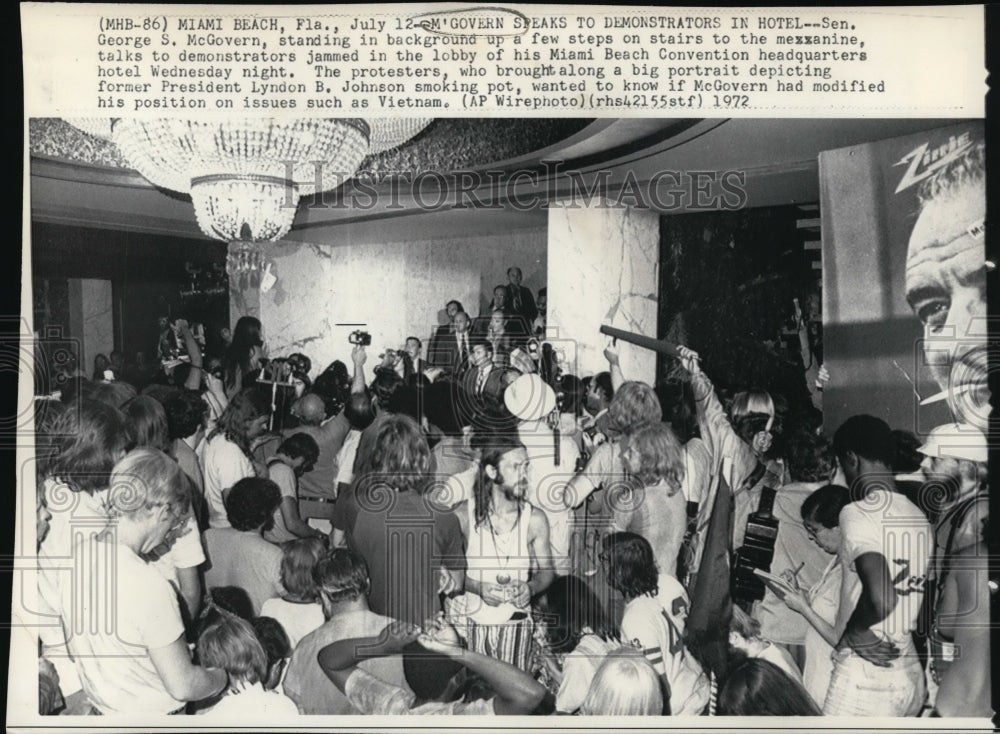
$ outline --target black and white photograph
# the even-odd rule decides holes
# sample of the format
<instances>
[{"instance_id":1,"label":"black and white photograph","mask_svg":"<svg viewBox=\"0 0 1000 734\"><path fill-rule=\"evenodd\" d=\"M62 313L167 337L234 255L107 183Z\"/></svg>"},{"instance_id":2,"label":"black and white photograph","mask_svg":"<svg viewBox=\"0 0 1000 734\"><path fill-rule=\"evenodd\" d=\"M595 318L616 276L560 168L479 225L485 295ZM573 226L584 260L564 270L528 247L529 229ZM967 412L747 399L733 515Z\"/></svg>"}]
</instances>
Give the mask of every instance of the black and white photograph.
<instances>
[{"instance_id":1,"label":"black and white photograph","mask_svg":"<svg viewBox=\"0 0 1000 734\"><path fill-rule=\"evenodd\" d=\"M568 105L549 114L450 114L434 105L317 111L278 109L203 109L168 95L161 111L139 110L143 85L227 84L209 61L170 68L199 69L208 80L150 81L147 49L112 59L97 108L25 117L25 237L20 388L12 655L23 696L7 700L11 728L292 729L466 725L416 716L469 716L472 728L590 726L659 727L928 728L990 729L994 710L990 656L998 577L990 556L991 342L987 289L997 265L987 226L987 121L979 114L728 116L677 109L631 115ZM622 83L570 41L563 84ZM335 32L311 20L295 34L332 48ZM276 72L256 101L277 99L293 81ZM428 41L417 77L432 54L479 53ZM330 71L329 87L378 98ZM101 16L101 37L120 38L116 19ZM309 69L337 66L310 49ZM623 59L639 75L639 52L625 49ZM384 33L376 14L358 32ZM665 88L683 81L645 70Z\"/></svg>"}]
</instances>

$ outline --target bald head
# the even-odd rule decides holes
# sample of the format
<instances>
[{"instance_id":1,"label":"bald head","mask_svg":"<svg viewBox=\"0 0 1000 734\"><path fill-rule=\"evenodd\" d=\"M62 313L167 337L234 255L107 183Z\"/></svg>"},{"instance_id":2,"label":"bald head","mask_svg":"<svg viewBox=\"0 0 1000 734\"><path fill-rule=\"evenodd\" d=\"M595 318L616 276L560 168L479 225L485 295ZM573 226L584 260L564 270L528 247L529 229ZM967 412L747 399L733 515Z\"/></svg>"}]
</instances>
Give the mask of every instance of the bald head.
<instances>
[{"instance_id":1,"label":"bald head","mask_svg":"<svg viewBox=\"0 0 1000 734\"><path fill-rule=\"evenodd\" d=\"M292 409L293 414L297 416L302 423L306 425L317 426L325 419L325 406L322 399L318 395L311 393L307 393L297 400Z\"/></svg>"}]
</instances>

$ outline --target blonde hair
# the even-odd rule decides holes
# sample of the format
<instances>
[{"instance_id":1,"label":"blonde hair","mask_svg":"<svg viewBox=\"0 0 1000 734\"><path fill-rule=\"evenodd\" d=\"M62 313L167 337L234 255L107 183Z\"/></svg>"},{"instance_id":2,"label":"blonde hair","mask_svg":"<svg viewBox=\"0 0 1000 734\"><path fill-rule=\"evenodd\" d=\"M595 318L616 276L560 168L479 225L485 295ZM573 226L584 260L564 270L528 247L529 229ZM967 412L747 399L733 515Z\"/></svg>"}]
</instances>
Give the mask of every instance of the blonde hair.
<instances>
[{"instance_id":1,"label":"blonde hair","mask_svg":"<svg viewBox=\"0 0 1000 734\"><path fill-rule=\"evenodd\" d=\"M659 676L654 668L641 652L633 648L623 647L610 653L596 672L580 710L582 715L619 715L623 716L648 715L658 716L664 714L664 696Z\"/></svg>"},{"instance_id":2,"label":"blonde hair","mask_svg":"<svg viewBox=\"0 0 1000 734\"><path fill-rule=\"evenodd\" d=\"M735 632L741 637L747 640L755 640L761 638L761 625L759 621L747 614L744 610L733 604L732 617L730 624L730 631Z\"/></svg>"},{"instance_id":3,"label":"blonde hair","mask_svg":"<svg viewBox=\"0 0 1000 734\"><path fill-rule=\"evenodd\" d=\"M730 409L732 422L735 422L742 418L755 413L765 414L772 417L776 414L773 400L768 392L761 390L750 390L737 393L733 398Z\"/></svg>"},{"instance_id":4,"label":"blonde hair","mask_svg":"<svg viewBox=\"0 0 1000 734\"><path fill-rule=\"evenodd\" d=\"M672 496L680 489L684 476L685 468L681 445L670 427L662 423L645 424L627 438L628 445L636 450L640 458L639 467L633 467L636 477L647 487L662 481L669 487L668 495Z\"/></svg>"}]
</instances>

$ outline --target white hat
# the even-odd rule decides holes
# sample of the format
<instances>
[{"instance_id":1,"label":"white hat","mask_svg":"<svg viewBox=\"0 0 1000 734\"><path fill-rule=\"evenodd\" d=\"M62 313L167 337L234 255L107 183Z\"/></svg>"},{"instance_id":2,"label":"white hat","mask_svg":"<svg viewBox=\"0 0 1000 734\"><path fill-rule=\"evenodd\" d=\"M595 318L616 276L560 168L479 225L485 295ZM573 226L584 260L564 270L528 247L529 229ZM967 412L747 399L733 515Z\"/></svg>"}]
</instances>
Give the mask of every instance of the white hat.
<instances>
[{"instance_id":1,"label":"white hat","mask_svg":"<svg viewBox=\"0 0 1000 734\"><path fill-rule=\"evenodd\" d=\"M519 377L507 387L504 393L504 401L507 408L513 415L522 420L529 421L539 420L549 414L556 406L556 397L552 388L538 374L526 374Z\"/></svg>"},{"instance_id":2,"label":"white hat","mask_svg":"<svg viewBox=\"0 0 1000 734\"><path fill-rule=\"evenodd\" d=\"M934 458L951 458L985 463L988 459L988 447L985 435L977 428L971 425L963 423L952 423L936 427L928 435L924 443L918 450L922 454Z\"/></svg>"}]
</instances>

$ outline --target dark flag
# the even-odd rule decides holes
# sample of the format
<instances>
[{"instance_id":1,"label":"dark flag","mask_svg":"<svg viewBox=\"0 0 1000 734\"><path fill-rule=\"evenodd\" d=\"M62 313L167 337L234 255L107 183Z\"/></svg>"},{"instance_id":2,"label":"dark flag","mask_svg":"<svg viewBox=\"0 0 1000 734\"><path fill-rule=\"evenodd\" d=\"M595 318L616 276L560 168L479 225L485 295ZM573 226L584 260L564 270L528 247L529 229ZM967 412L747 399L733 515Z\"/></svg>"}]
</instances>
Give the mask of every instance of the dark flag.
<instances>
[{"instance_id":1,"label":"dark flag","mask_svg":"<svg viewBox=\"0 0 1000 734\"><path fill-rule=\"evenodd\" d=\"M729 628L732 616L732 602L730 586L730 568L732 552L732 527L734 515L734 502L732 490L720 473L701 559L690 593L691 606L686 628L689 649L707 672L711 672L717 680L724 677L728 656Z\"/></svg>"}]
</instances>

